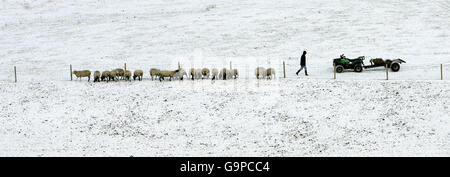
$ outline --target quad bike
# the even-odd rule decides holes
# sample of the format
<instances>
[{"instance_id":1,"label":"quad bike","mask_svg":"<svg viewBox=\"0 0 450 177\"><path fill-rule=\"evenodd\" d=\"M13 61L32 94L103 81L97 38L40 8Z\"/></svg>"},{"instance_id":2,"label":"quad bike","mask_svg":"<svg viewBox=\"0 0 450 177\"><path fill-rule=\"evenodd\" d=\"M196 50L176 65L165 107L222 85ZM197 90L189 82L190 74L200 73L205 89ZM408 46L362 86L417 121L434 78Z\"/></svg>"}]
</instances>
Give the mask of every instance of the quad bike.
<instances>
[{"instance_id":1,"label":"quad bike","mask_svg":"<svg viewBox=\"0 0 450 177\"><path fill-rule=\"evenodd\" d=\"M401 59L396 59L392 60L388 59L385 60L380 58L371 59L370 61L371 65L364 65L363 59L364 60L365 59L364 55L354 59L350 59L345 57L343 53L339 58L333 59L333 63L336 67L336 73L340 73L344 71L344 69L352 69L356 72L362 72L364 67L364 69L365 69L377 67L386 67L391 68L392 71L395 72L399 71L401 62L402 63L407 63L403 60Z\"/></svg>"},{"instance_id":2,"label":"quad bike","mask_svg":"<svg viewBox=\"0 0 450 177\"><path fill-rule=\"evenodd\" d=\"M360 56L360 57L354 59L350 59L345 57L343 53L340 57L340 58L333 59L333 65L337 66L336 67L336 72L339 73L343 72L345 68L346 69L352 69L356 72L362 72L364 63L363 64L363 60L366 58L364 56Z\"/></svg>"}]
</instances>

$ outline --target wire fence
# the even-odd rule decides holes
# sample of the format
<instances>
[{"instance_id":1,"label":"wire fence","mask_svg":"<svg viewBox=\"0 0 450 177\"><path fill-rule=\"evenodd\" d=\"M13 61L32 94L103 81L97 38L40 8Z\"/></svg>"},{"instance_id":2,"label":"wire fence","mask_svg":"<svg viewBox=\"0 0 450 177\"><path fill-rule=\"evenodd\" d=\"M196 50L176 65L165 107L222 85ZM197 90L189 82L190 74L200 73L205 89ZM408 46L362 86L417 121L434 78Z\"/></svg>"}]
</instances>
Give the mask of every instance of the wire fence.
<instances>
[{"instance_id":1,"label":"wire fence","mask_svg":"<svg viewBox=\"0 0 450 177\"><path fill-rule=\"evenodd\" d=\"M0 80L18 82L24 81L35 82L50 80L53 81L66 81L71 79L76 80L75 76L71 74L70 69L74 70L90 70L92 74L96 71L101 71L112 70L118 68L126 69L132 71L139 69L144 70L144 79L149 77L149 69L154 68L162 70L175 70L182 67L187 73L192 68L198 69L207 68L211 70L214 68L219 69L236 69L240 72L238 78L243 79L256 79L255 70L258 67L271 68L275 69L275 79L304 77L304 69L296 76L296 71L300 69L298 58L288 57L289 58L260 60L241 60L237 59L231 60L223 60L218 62L202 61L198 62L180 61L173 60L164 62L135 62L95 63L60 64L47 67L34 67L34 65L23 65L11 66L11 70L6 78ZM335 80L449 80L446 74L450 73L450 63L444 63L440 64L424 64L418 65L402 64L400 71L394 72L384 67L378 67L364 70L363 72L355 74L352 70L334 74L334 68L332 65L326 66L307 66L309 78L316 79Z\"/></svg>"}]
</instances>

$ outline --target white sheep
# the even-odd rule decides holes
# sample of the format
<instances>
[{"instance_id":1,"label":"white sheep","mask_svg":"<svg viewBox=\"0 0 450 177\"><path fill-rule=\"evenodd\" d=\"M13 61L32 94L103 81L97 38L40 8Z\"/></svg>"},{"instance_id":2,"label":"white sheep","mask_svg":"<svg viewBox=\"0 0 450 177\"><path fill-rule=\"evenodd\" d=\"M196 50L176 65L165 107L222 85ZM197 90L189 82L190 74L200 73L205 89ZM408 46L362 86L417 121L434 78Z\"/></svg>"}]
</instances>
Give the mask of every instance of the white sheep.
<instances>
[{"instance_id":1,"label":"white sheep","mask_svg":"<svg viewBox=\"0 0 450 177\"><path fill-rule=\"evenodd\" d=\"M128 81L131 81L131 75L132 77L131 71L127 70L124 72L124 74L123 78Z\"/></svg>"},{"instance_id":2,"label":"white sheep","mask_svg":"<svg viewBox=\"0 0 450 177\"><path fill-rule=\"evenodd\" d=\"M233 74L232 72L234 79L238 79L237 78L239 74L238 70L236 69L234 69L232 70Z\"/></svg>"},{"instance_id":3,"label":"white sheep","mask_svg":"<svg viewBox=\"0 0 450 177\"><path fill-rule=\"evenodd\" d=\"M260 78L261 75L261 78L265 78L266 76L266 69L263 67L258 67L257 69L256 67L255 74L257 79L261 79Z\"/></svg>"},{"instance_id":4,"label":"white sheep","mask_svg":"<svg viewBox=\"0 0 450 177\"><path fill-rule=\"evenodd\" d=\"M202 80L205 76L208 80L209 79L210 71L208 68L204 68L201 70L202 78Z\"/></svg>"},{"instance_id":5,"label":"white sheep","mask_svg":"<svg viewBox=\"0 0 450 177\"><path fill-rule=\"evenodd\" d=\"M136 80L137 77L139 81L141 81L143 76L143 71L141 70L135 70L133 76L133 80Z\"/></svg>"},{"instance_id":6,"label":"white sheep","mask_svg":"<svg viewBox=\"0 0 450 177\"><path fill-rule=\"evenodd\" d=\"M196 69L195 72L195 78L198 79L202 78L202 69Z\"/></svg>"},{"instance_id":7,"label":"white sheep","mask_svg":"<svg viewBox=\"0 0 450 177\"><path fill-rule=\"evenodd\" d=\"M107 83L110 79L110 71L103 71L101 75L101 81L107 81Z\"/></svg>"},{"instance_id":8,"label":"white sheep","mask_svg":"<svg viewBox=\"0 0 450 177\"><path fill-rule=\"evenodd\" d=\"M191 79L194 80L195 76L195 69L193 68L191 68L189 74Z\"/></svg>"},{"instance_id":9,"label":"white sheep","mask_svg":"<svg viewBox=\"0 0 450 177\"><path fill-rule=\"evenodd\" d=\"M232 71L225 68L224 68L222 69L221 70L219 76L219 78L225 80L233 78L233 73Z\"/></svg>"},{"instance_id":10,"label":"white sheep","mask_svg":"<svg viewBox=\"0 0 450 177\"><path fill-rule=\"evenodd\" d=\"M115 69L117 77L122 78L120 79L124 79L124 69L120 68L117 68Z\"/></svg>"},{"instance_id":11,"label":"white sheep","mask_svg":"<svg viewBox=\"0 0 450 177\"><path fill-rule=\"evenodd\" d=\"M88 70L83 70L81 71L73 71L72 74L76 74L74 75L78 78L76 79L80 78L80 81L82 77L88 77L88 83L90 80L91 72Z\"/></svg>"},{"instance_id":12,"label":"white sheep","mask_svg":"<svg viewBox=\"0 0 450 177\"><path fill-rule=\"evenodd\" d=\"M232 79L233 77L233 71L228 69L226 70L227 72L227 79Z\"/></svg>"},{"instance_id":13,"label":"white sheep","mask_svg":"<svg viewBox=\"0 0 450 177\"><path fill-rule=\"evenodd\" d=\"M155 68L151 68L149 72L150 72L151 79L153 80L154 78L155 76L155 78L159 76L159 74L160 70Z\"/></svg>"},{"instance_id":14,"label":"white sheep","mask_svg":"<svg viewBox=\"0 0 450 177\"><path fill-rule=\"evenodd\" d=\"M165 77L169 77L170 81L172 81L172 77L173 78L175 74L177 74L179 70L172 71L166 70L161 70L158 75L159 76L159 80L161 81L164 80Z\"/></svg>"},{"instance_id":15,"label":"white sheep","mask_svg":"<svg viewBox=\"0 0 450 177\"><path fill-rule=\"evenodd\" d=\"M215 68L211 70L213 71L210 73L212 73L211 78L212 76L212 80L213 80L217 79L219 73L218 69Z\"/></svg>"},{"instance_id":16,"label":"white sheep","mask_svg":"<svg viewBox=\"0 0 450 177\"><path fill-rule=\"evenodd\" d=\"M116 80L118 76L117 75L117 71L116 70L112 70L110 73L109 78L109 80L115 81Z\"/></svg>"},{"instance_id":17,"label":"white sheep","mask_svg":"<svg viewBox=\"0 0 450 177\"><path fill-rule=\"evenodd\" d=\"M93 75L94 81L92 82L100 82L100 77L101 75L100 71L95 71Z\"/></svg>"},{"instance_id":18,"label":"white sheep","mask_svg":"<svg viewBox=\"0 0 450 177\"><path fill-rule=\"evenodd\" d=\"M268 79L270 79L275 78L275 69L273 68L268 68L266 71L267 80Z\"/></svg>"},{"instance_id":19,"label":"white sheep","mask_svg":"<svg viewBox=\"0 0 450 177\"><path fill-rule=\"evenodd\" d=\"M186 72L183 68L181 68L175 71L177 72L174 74L174 78L177 79L183 80L185 75L186 78L188 78L188 76Z\"/></svg>"}]
</instances>

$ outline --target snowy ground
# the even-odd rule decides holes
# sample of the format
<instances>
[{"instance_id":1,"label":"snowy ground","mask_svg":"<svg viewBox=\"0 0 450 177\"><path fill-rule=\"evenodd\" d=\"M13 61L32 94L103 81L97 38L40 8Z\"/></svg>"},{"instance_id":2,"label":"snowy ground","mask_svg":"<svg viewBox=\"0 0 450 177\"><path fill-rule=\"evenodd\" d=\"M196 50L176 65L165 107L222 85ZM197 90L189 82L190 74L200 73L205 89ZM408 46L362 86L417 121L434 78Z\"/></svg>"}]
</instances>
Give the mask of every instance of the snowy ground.
<instances>
[{"instance_id":1,"label":"snowy ground","mask_svg":"<svg viewBox=\"0 0 450 177\"><path fill-rule=\"evenodd\" d=\"M298 66L298 59L303 49L309 50L308 63L313 77L320 78L330 78L332 69L331 59L343 53L352 58L364 55L368 58L403 58L408 62L402 69L401 77L391 79L424 80L439 79L439 63L446 63L446 72L450 74L450 12L450 2L446 0L402 0L398 1L382 0L326 0L322 1L312 0L258 1L194 0L149 1L131 0L124 2L120 0L85 0L63 1L33 0L1 0L0 5L0 68L7 73L0 75L0 80L11 81L13 77L13 65L18 66L19 80L32 81L67 80L69 76L69 63L76 69L104 70L123 66L125 62L130 69L143 69L147 71L152 67L174 69L179 61L184 68L199 67L217 68L228 67L230 61L244 73L252 73L255 66L274 67L281 72L282 61L286 60L289 76L294 76L294 71ZM350 79L370 79L379 77L366 74L364 75L352 75Z\"/></svg>"},{"instance_id":2,"label":"snowy ground","mask_svg":"<svg viewBox=\"0 0 450 177\"><path fill-rule=\"evenodd\" d=\"M0 156L109 155L129 156L134 155L167 156L171 155L206 156L357 156L402 155L449 156L450 93L450 0L401 0L397 1L379 0L287 0L283 1L169 0L160 1L82 0L63 1L41 0L0 0L0 68L3 72L0 76ZM231 60L233 68L240 69L241 78L233 81L199 81L153 82L149 80L147 71L152 67L174 69L180 61L182 68L228 68ZM338 75L338 81L333 81L331 60L343 53L352 58L363 55L369 58L401 58L407 61L397 73L389 73L390 81L385 81L384 68L367 70L362 73L346 72ZM91 83L84 81L70 81L69 64L73 64L74 69L105 70L122 67L125 62L130 70L141 69L146 71L143 82ZM273 81L256 81L252 72L257 66L274 67L277 71L277 77L282 77L282 61L286 62L287 78ZM305 48L308 52L309 78L295 76L299 56ZM13 66L17 66L19 83L13 83ZM439 66L444 63L444 81L440 81Z\"/></svg>"},{"instance_id":3,"label":"snowy ground","mask_svg":"<svg viewBox=\"0 0 450 177\"><path fill-rule=\"evenodd\" d=\"M450 82L430 81L391 81L387 82L357 81L333 81L309 79L286 79L273 81L241 80L228 81L199 81L153 82L149 81L94 84L80 81L59 83L55 82L3 84L0 90L2 97L0 107L2 115L0 133L0 156L42 155L47 156L67 155L72 156L98 155L103 156L286 156L444 156L450 155L450 93Z\"/></svg>"}]
</instances>

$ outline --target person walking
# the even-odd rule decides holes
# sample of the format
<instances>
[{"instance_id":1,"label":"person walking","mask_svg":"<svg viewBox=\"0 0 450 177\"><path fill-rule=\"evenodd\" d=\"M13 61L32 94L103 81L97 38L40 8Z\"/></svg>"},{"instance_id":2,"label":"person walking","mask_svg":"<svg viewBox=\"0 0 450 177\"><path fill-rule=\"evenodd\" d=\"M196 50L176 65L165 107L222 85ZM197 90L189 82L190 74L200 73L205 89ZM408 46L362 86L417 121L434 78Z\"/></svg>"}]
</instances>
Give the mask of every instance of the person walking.
<instances>
[{"instance_id":1,"label":"person walking","mask_svg":"<svg viewBox=\"0 0 450 177\"><path fill-rule=\"evenodd\" d=\"M303 53L301 57L300 63L301 67L296 73L297 76L298 74L298 73L304 69L305 69L305 75L308 76L307 72L306 61L306 53L308 52L304 51L303 52Z\"/></svg>"}]
</instances>

